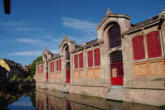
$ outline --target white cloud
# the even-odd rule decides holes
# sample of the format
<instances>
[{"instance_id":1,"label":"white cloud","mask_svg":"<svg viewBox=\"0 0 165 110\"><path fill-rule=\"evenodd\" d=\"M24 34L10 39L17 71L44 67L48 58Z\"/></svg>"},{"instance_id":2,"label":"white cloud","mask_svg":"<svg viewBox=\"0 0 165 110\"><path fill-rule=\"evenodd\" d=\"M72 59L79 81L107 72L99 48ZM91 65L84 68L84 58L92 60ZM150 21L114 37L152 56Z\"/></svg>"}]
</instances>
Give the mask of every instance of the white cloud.
<instances>
[{"instance_id":1,"label":"white cloud","mask_svg":"<svg viewBox=\"0 0 165 110\"><path fill-rule=\"evenodd\" d=\"M35 27L17 27L13 30L20 31L40 31L45 30L43 28Z\"/></svg>"},{"instance_id":2,"label":"white cloud","mask_svg":"<svg viewBox=\"0 0 165 110\"><path fill-rule=\"evenodd\" d=\"M18 42L27 43L37 43L42 42L40 40L28 38L21 38L17 40Z\"/></svg>"},{"instance_id":3,"label":"white cloud","mask_svg":"<svg viewBox=\"0 0 165 110\"><path fill-rule=\"evenodd\" d=\"M42 51L37 50L35 51L27 51L17 52L11 53L8 55L13 56L38 56L42 55Z\"/></svg>"},{"instance_id":4,"label":"white cloud","mask_svg":"<svg viewBox=\"0 0 165 110\"><path fill-rule=\"evenodd\" d=\"M90 22L85 20L81 20L73 18L64 17L62 20L63 20L63 25L71 28L79 30L85 32L96 32L96 28L97 24L93 22Z\"/></svg>"},{"instance_id":5,"label":"white cloud","mask_svg":"<svg viewBox=\"0 0 165 110\"><path fill-rule=\"evenodd\" d=\"M0 24L0 25L9 26L14 26L27 25L23 22L17 21L9 21L1 23Z\"/></svg>"},{"instance_id":6,"label":"white cloud","mask_svg":"<svg viewBox=\"0 0 165 110\"><path fill-rule=\"evenodd\" d=\"M82 44L84 42L95 39L97 38L97 34L96 29L97 23L91 22L86 20L82 20L73 18L63 17L62 20L64 22L62 22L64 26L74 29L79 31L78 33L80 34L77 36L69 35L69 38L76 41L77 43Z\"/></svg>"}]
</instances>

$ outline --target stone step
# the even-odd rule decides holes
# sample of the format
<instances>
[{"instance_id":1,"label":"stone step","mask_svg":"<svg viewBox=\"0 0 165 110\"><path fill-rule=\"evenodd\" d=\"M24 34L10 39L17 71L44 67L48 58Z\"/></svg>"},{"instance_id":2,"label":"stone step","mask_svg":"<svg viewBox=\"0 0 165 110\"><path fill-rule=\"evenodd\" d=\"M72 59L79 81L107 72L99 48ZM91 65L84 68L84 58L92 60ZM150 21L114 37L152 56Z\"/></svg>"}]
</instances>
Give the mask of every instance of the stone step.
<instances>
[{"instance_id":1,"label":"stone step","mask_svg":"<svg viewBox=\"0 0 165 110\"><path fill-rule=\"evenodd\" d=\"M108 99L115 100L122 101L123 97L122 99L122 87L120 86L114 86L110 88L110 93L109 91L106 97Z\"/></svg>"}]
</instances>

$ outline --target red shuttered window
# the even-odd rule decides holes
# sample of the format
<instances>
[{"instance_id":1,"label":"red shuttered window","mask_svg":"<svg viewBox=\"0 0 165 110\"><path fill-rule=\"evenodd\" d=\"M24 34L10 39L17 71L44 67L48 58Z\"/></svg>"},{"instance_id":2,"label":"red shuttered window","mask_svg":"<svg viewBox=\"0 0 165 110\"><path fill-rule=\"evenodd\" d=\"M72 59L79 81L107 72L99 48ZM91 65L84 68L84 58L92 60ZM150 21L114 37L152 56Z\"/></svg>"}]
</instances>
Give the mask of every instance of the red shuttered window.
<instances>
[{"instance_id":1,"label":"red shuttered window","mask_svg":"<svg viewBox=\"0 0 165 110\"><path fill-rule=\"evenodd\" d=\"M52 72L54 72L54 62L52 62Z\"/></svg>"},{"instance_id":2,"label":"red shuttered window","mask_svg":"<svg viewBox=\"0 0 165 110\"><path fill-rule=\"evenodd\" d=\"M56 61L56 71L61 71L61 59L60 59ZM54 65L54 64L53 63L53 65Z\"/></svg>"},{"instance_id":3,"label":"red shuttered window","mask_svg":"<svg viewBox=\"0 0 165 110\"><path fill-rule=\"evenodd\" d=\"M94 51L94 62L95 66L100 66L100 49L98 48L97 47Z\"/></svg>"},{"instance_id":4,"label":"red shuttered window","mask_svg":"<svg viewBox=\"0 0 165 110\"><path fill-rule=\"evenodd\" d=\"M78 67L78 55L74 55L74 68L77 69Z\"/></svg>"},{"instance_id":5,"label":"red shuttered window","mask_svg":"<svg viewBox=\"0 0 165 110\"><path fill-rule=\"evenodd\" d=\"M93 52L92 51L88 51L88 67L92 67L93 65Z\"/></svg>"},{"instance_id":6,"label":"red shuttered window","mask_svg":"<svg viewBox=\"0 0 165 110\"><path fill-rule=\"evenodd\" d=\"M50 72L54 72L54 62L50 62Z\"/></svg>"},{"instance_id":7,"label":"red shuttered window","mask_svg":"<svg viewBox=\"0 0 165 110\"><path fill-rule=\"evenodd\" d=\"M44 65L42 63L41 68L41 73L44 73Z\"/></svg>"},{"instance_id":8,"label":"red shuttered window","mask_svg":"<svg viewBox=\"0 0 165 110\"><path fill-rule=\"evenodd\" d=\"M37 68L37 72L40 73L40 66L38 64Z\"/></svg>"},{"instance_id":9,"label":"red shuttered window","mask_svg":"<svg viewBox=\"0 0 165 110\"><path fill-rule=\"evenodd\" d=\"M83 53L80 53L79 56L79 68L83 68Z\"/></svg>"},{"instance_id":10,"label":"red shuttered window","mask_svg":"<svg viewBox=\"0 0 165 110\"><path fill-rule=\"evenodd\" d=\"M159 31L154 31L152 32L151 32L146 35L147 41L148 56L149 58L160 57L162 55L161 48L160 38Z\"/></svg>"},{"instance_id":11,"label":"red shuttered window","mask_svg":"<svg viewBox=\"0 0 165 110\"><path fill-rule=\"evenodd\" d=\"M134 60L140 60L145 58L145 54L144 45L144 37L142 36L137 36L132 39L133 48L133 52Z\"/></svg>"},{"instance_id":12,"label":"red shuttered window","mask_svg":"<svg viewBox=\"0 0 165 110\"><path fill-rule=\"evenodd\" d=\"M50 61L49 66L50 72L52 72L52 68L50 67L52 67L51 63L52 64Z\"/></svg>"},{"instance_id":13,"label":"red shuttered window","mask_svg":"<svg viewBox=\"0 0 165 110\"><path fill-rule=\"evenodd\" d=\"M59 61L59 71L61 71L61 58Z\"/></svg>"}]
</instances>

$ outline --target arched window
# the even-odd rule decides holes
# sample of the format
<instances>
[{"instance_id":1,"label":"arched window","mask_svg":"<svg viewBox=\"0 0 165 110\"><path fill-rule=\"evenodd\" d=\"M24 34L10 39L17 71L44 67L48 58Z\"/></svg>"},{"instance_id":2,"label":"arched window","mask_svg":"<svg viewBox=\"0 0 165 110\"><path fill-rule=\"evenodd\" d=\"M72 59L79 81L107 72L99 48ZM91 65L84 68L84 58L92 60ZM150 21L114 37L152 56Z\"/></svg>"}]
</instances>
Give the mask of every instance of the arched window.
<instances>
[{"instance_id":1,"label":"arched window","mask_svg":"<svg viewBox=\"0 0 165 110\"><path fill-rule=\"evenodd\" d=\"M69 48L68 45L65 49L66 59L69 60L70 59L70 55Z\"/></svg>"},{"instance_id":2,"label":"arched window","mask_svg":"<svg viewBox=\"0 0 165 110\"><path fill-rule=\"evenodd\" d=\"M116 24L111 28L110 29L108 33L109 35L109 44L110 48L117 47L121 45L121 37L120 28L118 24Z\"/></svg>"}]
</instances>

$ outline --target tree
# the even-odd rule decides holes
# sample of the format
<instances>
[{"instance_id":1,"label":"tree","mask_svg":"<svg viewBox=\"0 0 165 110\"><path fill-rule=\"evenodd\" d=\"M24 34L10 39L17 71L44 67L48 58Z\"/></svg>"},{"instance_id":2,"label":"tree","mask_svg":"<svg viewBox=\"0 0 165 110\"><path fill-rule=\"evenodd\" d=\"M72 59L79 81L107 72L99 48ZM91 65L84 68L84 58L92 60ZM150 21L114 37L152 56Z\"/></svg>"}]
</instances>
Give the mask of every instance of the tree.
<instances>
[{"instance_id":1,"label":"tree","mask_svg":"<svg viewBox=\"0 0 165 110\"><path fill-rule=\"evenodd\" d=\"M42 61L42 56L37 57L32 63L32 66L30 68L30 73L33 77L35 75L36 69L36 62L41 61Z\"/></svg>"}]
</instances>

